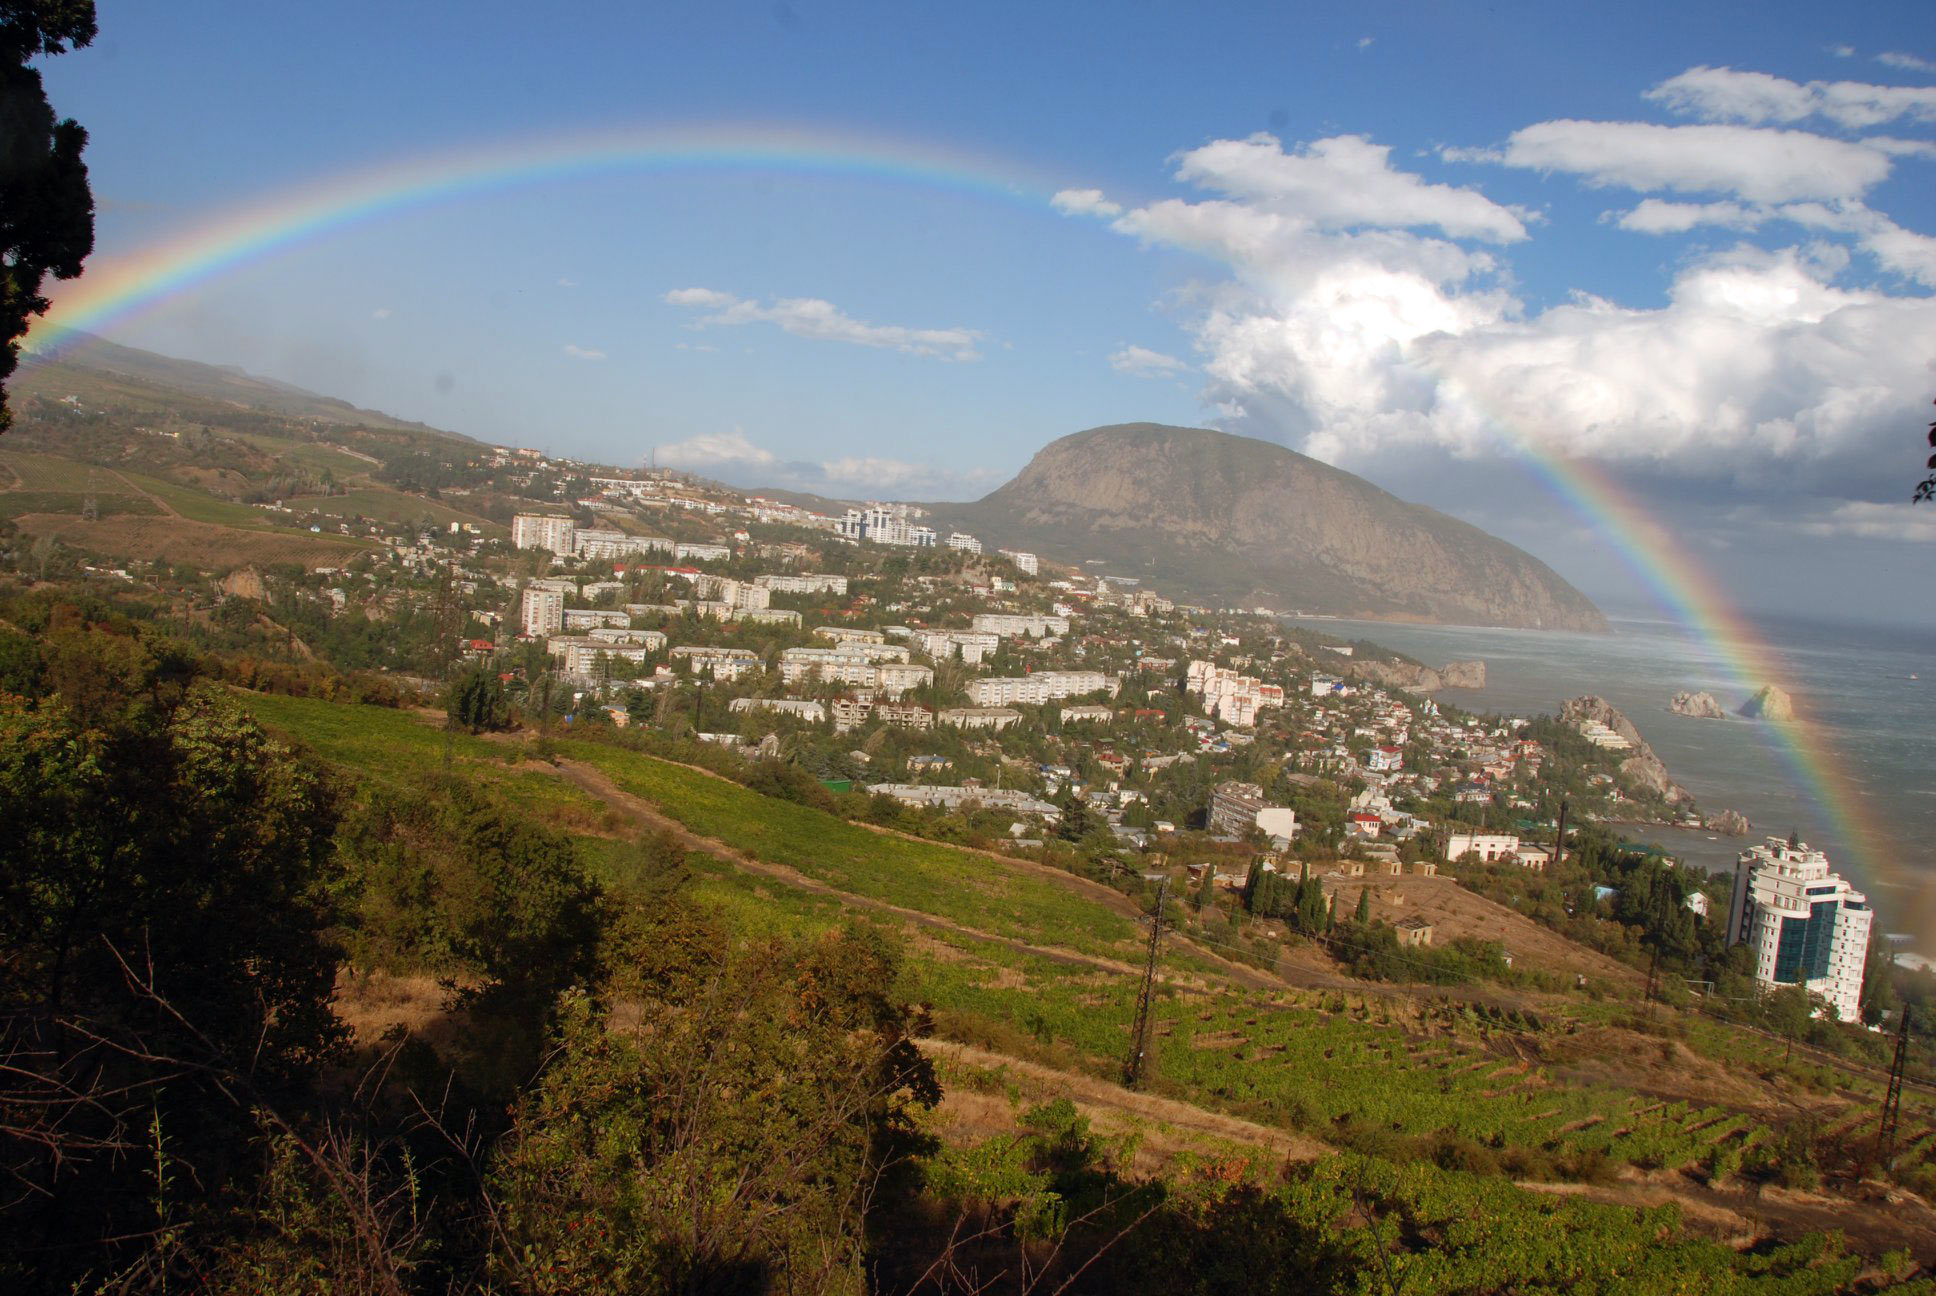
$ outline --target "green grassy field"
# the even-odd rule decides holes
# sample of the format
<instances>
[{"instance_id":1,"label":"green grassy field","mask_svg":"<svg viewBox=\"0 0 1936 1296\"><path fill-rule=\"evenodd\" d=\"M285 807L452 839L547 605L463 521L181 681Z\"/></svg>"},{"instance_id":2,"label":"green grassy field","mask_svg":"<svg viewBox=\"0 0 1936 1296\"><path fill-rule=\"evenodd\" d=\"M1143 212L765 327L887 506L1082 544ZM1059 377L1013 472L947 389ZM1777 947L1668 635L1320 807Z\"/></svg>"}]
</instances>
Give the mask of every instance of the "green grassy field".
<instances>
[{"instance_id":1,"label":"green grassy field","mask_svg":"<svg viewBox=\"0 0 1936 1296\"><path fill-rule=\"evenodd\" d=\"M107 489L116 484L113 474L75 461L21 451L0 450L0 462L18 481L15 489L33 492L61 492L84 493L92 483L97 489Z\"/></svg>"},{"instance_id":2,"label":"green grassy field","mask_svg":"<svg viewBox=\"0 0 1936 1296\"><path fill-rule=\"evenodd\" d=\"M377 486L369 486L351 490L341 495L293 497L284 501L285 505L298 512L314 511L344 518L360 516L368 519L394 523L409 523L428 518L441 524L455 522L476 524L488 534L504 534L506 529L478 515L456 509L442 503Z\"/></svg>"},{"instance_id":3,"label":"green grassy field","mask_svg":"<svg viewBox=\"0 0 1936 1296\"><path fill-rule=\"evenodd\" d=\"M136 472L117 470L116 474L138 489L148 492L189 520L248 530L270 530L271 526L262 511L251 506L219 498L194 488Z\"/></svg>"}]
</instances>

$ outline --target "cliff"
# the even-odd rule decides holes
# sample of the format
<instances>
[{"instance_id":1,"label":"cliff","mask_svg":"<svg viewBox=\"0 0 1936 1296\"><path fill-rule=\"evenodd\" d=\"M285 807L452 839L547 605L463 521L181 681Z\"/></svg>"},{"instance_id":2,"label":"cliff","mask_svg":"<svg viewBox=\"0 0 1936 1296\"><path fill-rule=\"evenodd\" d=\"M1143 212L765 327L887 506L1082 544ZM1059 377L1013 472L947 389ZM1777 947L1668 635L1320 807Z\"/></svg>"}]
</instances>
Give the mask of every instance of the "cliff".
<instances>
[{"instance_id":1,"label":"cliff","mask_svg":"<svg viewBox=\"0 0 1936 1296\"><path fill-rule=\"evenodd\" d=\"M1390 495L1367 481L1271 443L1200 429L1135 424L1098 428L1059 439L1042 449L1016 478L976 503L928 505L937 529L964 529L993 546L1034 549L1106 574L1134 576L1187 600L1220 606L1262 607L1354 617L1556 629L1604 630L1606 620L1591 602L1533 556L1456 519Z\"/></svg>"},{"instance_id":2,"label":"cliff","mask_svg":"<svg viewBox=\"0 0 1936 1296\"><path fill-rule=\"evenodd\" d=\"M1484 689L1486 682L1485 662L1481 661L1450 662L1438 670L1410 663L1358 660L1345 667L1345 674L1387 687L1420 694L1428 694L1447 689Z\"/></svg>"},{"instance_id":3,"label":"cliff","mask_svg":"<svg viewBox=\"0 0 1936 1296\"><path fill-rule=\"evenodd\" d=\"M1670 806L1691 800L1691 796L1672 779L1664 765L1625 715L1601 697L1586 695L1564 701L1560 720L1577 728L1583 721L1596 721L1626 739L1632 746L1632 753L1619 765L1620 773L1636 788L1648 790L1663 797Z\"/></svg>"}]
</instances>

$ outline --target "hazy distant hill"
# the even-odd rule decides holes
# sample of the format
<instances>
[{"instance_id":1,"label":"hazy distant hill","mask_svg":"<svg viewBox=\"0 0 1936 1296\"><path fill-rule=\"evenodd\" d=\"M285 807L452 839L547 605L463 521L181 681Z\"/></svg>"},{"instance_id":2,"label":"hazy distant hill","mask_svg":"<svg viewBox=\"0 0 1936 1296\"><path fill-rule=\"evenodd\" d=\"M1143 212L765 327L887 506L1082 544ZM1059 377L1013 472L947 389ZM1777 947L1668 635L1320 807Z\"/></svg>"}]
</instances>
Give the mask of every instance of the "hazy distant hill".
<instances>
[{"instance_id":1,"label":"hazy distant hill","mask_svg":"<svg viewBox=\"0 0 1936 1296\"><path fill-rule=\"evenodd\" d=\"M424 433L469 442L471 438L372 410L358 408L340 399L324 396L278 380L254 376L235 366L216 366L164 356L84 334L53 357L23 354L19 380L21 388L48 393L63 373L87 373L130 378L194 396L293 417L354 426Z\"/></svg>"},{"instance_id":2,"label":"hazy distant hill","mask_svg":"<svg viewBox=\"0 0 1936 1296\"><path fill-rule=\"evenodd\" d=\"M1360 478L1274 444L1203 429L1132 424L1091 429L1057 440L1041 450L1018 476L977 503L930 505L938 527L957 527L995 545L1033 549L1073 563L1103 560L1091 573L1133 576L1192 600L1231 606L1261 605L1346 616L1562 629L1604 630L1605 618L1589 600L1544 564L1520 549L1433 509L1400 500Z\"/></svg>"}]
</instances>

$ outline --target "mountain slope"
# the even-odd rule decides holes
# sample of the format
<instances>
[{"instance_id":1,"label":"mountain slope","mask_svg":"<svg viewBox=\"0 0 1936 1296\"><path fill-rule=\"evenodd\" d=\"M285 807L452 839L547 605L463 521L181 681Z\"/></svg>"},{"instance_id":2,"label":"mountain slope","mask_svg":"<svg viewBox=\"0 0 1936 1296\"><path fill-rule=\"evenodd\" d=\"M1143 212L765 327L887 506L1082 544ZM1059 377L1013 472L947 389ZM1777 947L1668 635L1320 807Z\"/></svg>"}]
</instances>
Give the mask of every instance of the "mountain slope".
<instances>
[{"instance_id":1,"label":"mountain slope","mask_svg":"<svg viewBox=\"0 0 1936 1296\"><path fill-rule=\"evenodd\" d=\"M1091 429L1051 442L1015 479L973 504L932 506L938 525L959 527L1000 546L1032 548L1112 574L1138 577L1197 601L1375 618L1579 630L1605 629L1605 618L1589 600L1531 554L1425 506L1407 503L1359 478L1271 443L1202 429L1132 424Z\"/></svg>"},{"instance_id":2,"label":"mountain slope","mask_svg":"<svg viewBox=\"0 0 1936 1296\"><path fill-rule=\"evenodd\" d=\"M85 334L53 355L24 354L19 379L22 391L72 389L85 373L158 385L173 392L285 416L374 429L408 431L471 444L471 438L350 404L279 380L260 377L233 366L218 366L161 355ZM116 394L125 398L129 393L117 389Z\"/></svg>"}]
</instances>

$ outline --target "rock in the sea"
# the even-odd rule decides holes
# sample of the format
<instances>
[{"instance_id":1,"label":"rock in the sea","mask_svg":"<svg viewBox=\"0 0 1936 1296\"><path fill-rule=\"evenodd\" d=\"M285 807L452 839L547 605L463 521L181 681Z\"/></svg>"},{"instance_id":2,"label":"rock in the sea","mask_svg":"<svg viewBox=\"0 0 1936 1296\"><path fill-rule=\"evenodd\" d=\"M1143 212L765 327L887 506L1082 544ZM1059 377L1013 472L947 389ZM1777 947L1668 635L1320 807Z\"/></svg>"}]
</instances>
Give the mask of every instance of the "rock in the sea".
<instances>
[{"instance_id":1,"label":"rock in the sea","mask_svg":"<svg viewBox=\"0 0 1936 1296\"><path fill-rule=\"evenodd\" d=\"M1735 810L1724 810L1716 814L1708 816L1705 821L1705 829L1727 836L1744 836L1753 828L1746 816Z\"/></svg>"},{"instance_id":2,"label":"rock in the sea","mask_svg":"<svg viewBox=\"0 0 1936 1296\"><path fill-rule=\"evenodd\" d=\"M1726 719L1727 713L1717 699L1707 691L1696 692L1680 691L1675 694L1668 709L1675 714L1699 718Z\"/></svg>"},{"instance_id":3,"label":"rock in the sea","mask_svg":"<svg viewBox=\"0 0 1936 1296\"><path fill-rule=\"evenodd\" d=\"M1450 661L1440 671L1442 686L1449 689L1470 689L1477 690L1486 688L1486 666L1484 660Z\"/></svg>"},{"instance_id":4,"label":"rock in the sea","mask_svg":"<svg viewBox=\"0 0 1936 1296\"><path fill-rule=\"evenodd\" d=\"M1777 686L1767 685L1759 690L1739 708L1738 714L1745 717L1773 720L1785 720L1794 718L1794 709L1791 697Z\"/></svg>"}]
</instances>

